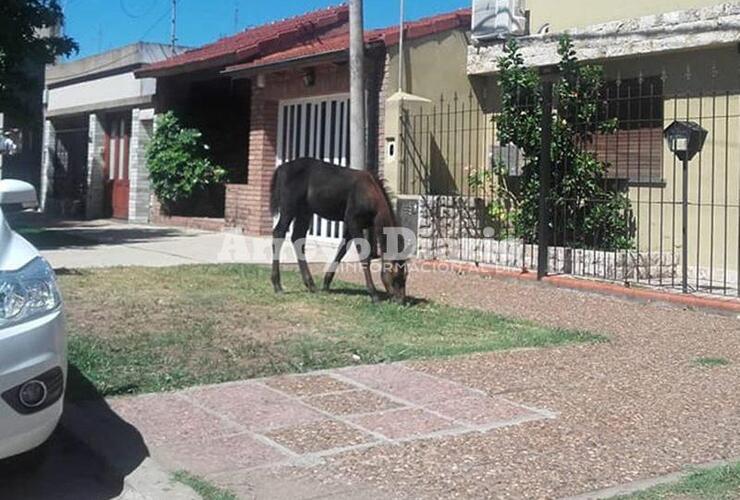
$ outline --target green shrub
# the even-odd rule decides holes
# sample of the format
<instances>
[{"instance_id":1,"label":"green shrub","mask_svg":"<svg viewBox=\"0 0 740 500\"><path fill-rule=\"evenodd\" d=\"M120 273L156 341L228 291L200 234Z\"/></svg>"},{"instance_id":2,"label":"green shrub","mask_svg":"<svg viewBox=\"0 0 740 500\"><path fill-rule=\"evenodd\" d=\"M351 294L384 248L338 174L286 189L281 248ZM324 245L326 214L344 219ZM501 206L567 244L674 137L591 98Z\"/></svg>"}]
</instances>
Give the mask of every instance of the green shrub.
<instances>
[{"instance_id":1,"label":"green shrub","mask_svg":"<svg viewBox=\"0 0 740 500\"><path fill-rule=\"evenodd\" d=\"M178 118L171 111L157 117L155 132L147 150L147 159L152 189L161 203L169 204L187 200L211 186L223 184L226 179L226 170L214 164L208 157L208 146L203 143L201 132L196 129L183 127Z\"/></svg>"}]
</instances>

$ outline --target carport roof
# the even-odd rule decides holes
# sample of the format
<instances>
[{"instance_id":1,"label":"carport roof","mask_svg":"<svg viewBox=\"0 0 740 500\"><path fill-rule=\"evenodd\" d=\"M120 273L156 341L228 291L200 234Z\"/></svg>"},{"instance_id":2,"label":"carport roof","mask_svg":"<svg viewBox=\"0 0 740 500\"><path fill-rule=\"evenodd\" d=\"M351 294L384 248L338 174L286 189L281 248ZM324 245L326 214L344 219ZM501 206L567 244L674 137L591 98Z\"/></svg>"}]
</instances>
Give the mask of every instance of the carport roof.
<instances>
[{"instance_id":1,"label":"carport roof","mask_svg":"<svg viewBox=\"0 0 740 500\"><path fill-rule=\"evenodd\" d=\"M349 45L348 22L349 11L346 4L308 13L304 15L256 27L143 68L136 72L138 77L159 77L201 70L223 70L229 73L243 71L322 56L347 53ZM414 39L452 29L467 27L470 23L470 9L462 9L405 24L405 39ZM399 39L398 25L366 32L366 44L396 45Z\"/></svg>"}]
</instances>

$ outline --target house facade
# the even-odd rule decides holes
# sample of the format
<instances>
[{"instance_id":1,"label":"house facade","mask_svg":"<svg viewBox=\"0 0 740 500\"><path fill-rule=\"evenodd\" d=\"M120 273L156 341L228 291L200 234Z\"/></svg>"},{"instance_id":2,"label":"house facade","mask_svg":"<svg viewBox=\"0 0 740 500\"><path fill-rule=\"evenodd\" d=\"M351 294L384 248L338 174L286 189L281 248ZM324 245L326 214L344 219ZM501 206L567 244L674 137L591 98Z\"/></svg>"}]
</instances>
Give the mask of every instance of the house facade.
<instances>
[{"instance_id":1,"label":"house facade","mask_svg":"<svg viewBox=\"0 0 740 500\"><path fill-rule=\"evenodd\" d=\"M42 209L51 215L88 219L108 217L135 222L147 222L149 218L150 193L145 158L146 145L153 129L154 107L153 99L156 93L156 79L136 79L133 72L147 64L161 60L173 54L171 48L162 44L138 43L74 61L47 66L46 71L40 196Z\"/></svg>"},{"instance_id":2,"label":"house facade","mask_svg":"<svg viewBox=\"0 0 740 500\"><path fill-rule=\"evenodd\" d=\"M681 266L684 255L682 232L685 225L689 237L686 249L690 289L735 296L738 292L738 262L740 258L740 89L740 7L736 2L694 1L599 2L587 10L577 1L556 2L529 0L518 4L530 32L514 35L526 66L549 72L559 63L558 42L563 34L569 34L579 60L604 67L603 110L599 110L599 119L615 121L616 131L600 134L588 148L607 166L606 181L610 189L624 192L629 199L630 247L623 252L584 248L552 248L551 271L668 286L684 281ZM485 239L482 225L492 225L491 213L516 207L495 205L492 192L486 194L479 181L491 171L492 160L509 168L507 189L516 183L520 173L516 148L501 143L495 123L500 106L499 65L507 38L472 39L467 51L467 73L476 95L476 102L460 111L448 101L438 106L443 112L411 112L408 137L414 138L407 150L407 172L417 164L427 169L424 188L426 209L421 205L423 232L430 241L421 241L423 256L454 258L531 269L536 265L536 250L517 241L510 232ZM683 183L682 168L663 141L663 130L675 120L694 121L709 132L706 145L689 166L687 183ZM443 168L450 172L450 178L435 183L433 170ZM683 189L687 191L687 218L683 218ZM490 235L501 234L500 228L490 227ZM439 242L439 233L450 236L447 242ZM509 214L496 213L494 218L507 218Z\"/></svg>"},{"instance_id":3,"label":"house facade","mask_svg":"<svg viewBox=\"0 0 740 500\"><path fill-rule=\"evenodd\" d=\"M398 91L398 27L366 31L366 74L368 134L368 165L349 166L349 40L348 7L340 6L257 27L138 70L137 77L157 79L156 112L174 111L187 124L201 130L214 155L214 160L229 171L229 181L223 193L216 192L206 210L180 214L163 214L156 202L152 204L152 221L203 224L210 220L252 235L271 235L273 222L269 209L269 184L276 165L300 156L312 156L343 166L375 170L390 179L395 179L396 155L393 147L387 145L395 140L398 117L389 98ZM462 93L470 89L464 68L470 15L466 9L408 23L405 28L405 91L434 97L451 85L463 87ZM312 237L334 239L341 237L339 225L316 218L311 229ZM455 53L456 71L439 71L439 56L451 51ZM212 201L223 199L221 206Z\"/></svg>"}]
</instances>

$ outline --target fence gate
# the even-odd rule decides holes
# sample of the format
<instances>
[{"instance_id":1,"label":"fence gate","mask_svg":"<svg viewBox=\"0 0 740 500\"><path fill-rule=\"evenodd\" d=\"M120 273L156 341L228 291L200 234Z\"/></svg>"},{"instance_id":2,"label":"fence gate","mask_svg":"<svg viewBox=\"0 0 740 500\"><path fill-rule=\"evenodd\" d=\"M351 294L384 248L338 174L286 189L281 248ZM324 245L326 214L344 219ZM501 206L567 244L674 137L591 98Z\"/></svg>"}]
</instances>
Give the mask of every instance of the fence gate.
<instances>
[{"instance_id":1,"label":"fence gate","mask_svg":"<svg viewBox=\"0 0 740 500\"><path fill-rule=\"evenodd\" d=\"M306 99L281 101L279 108L278 125L277 166L300 157L311 157L344 167L348 166L349 154L349 95L343 94ZM314 238L335 241L341 239L344 229L342 222L330 221L314 215L308 235Z\"/></svg>"}]
</instances>

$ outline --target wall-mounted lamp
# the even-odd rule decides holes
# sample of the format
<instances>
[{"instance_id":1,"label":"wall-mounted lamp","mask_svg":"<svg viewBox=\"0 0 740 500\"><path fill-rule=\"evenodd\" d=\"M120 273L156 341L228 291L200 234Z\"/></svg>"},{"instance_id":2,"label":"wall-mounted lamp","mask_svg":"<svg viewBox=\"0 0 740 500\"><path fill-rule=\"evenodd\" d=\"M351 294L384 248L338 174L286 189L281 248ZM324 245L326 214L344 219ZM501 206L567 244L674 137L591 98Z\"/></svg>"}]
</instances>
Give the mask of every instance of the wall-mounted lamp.
<instances>
[{"instance_id":1,"label":"wall-mounted lamp","mask_svg":"<svg viewBox=\"0 0 740 500\"><path fill-rule=\"evenodd\" d=\"M311 87L315 85L316 81L316 73L314 68L306 68L303 73L303 82L306 87Z\"/></svg>"}]
</instances>

